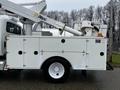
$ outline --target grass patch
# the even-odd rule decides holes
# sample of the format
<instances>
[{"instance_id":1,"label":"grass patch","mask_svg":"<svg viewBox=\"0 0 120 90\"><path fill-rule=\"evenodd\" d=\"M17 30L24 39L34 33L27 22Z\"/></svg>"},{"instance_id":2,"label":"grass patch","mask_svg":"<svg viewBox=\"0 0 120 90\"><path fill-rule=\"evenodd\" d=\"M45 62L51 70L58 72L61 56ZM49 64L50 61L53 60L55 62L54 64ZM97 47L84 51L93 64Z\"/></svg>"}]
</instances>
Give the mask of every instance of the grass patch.
<instances>
[{"instance_id":1,"label":"grass patch","mask_svg":"<svg viewBox=\"0 0 120 90\"><path fill-rule=\"evenodd\" d=\"M120 64L120 54L113 54L112 57L112 63L115 64Z\"/></svg>"}]
</instances>

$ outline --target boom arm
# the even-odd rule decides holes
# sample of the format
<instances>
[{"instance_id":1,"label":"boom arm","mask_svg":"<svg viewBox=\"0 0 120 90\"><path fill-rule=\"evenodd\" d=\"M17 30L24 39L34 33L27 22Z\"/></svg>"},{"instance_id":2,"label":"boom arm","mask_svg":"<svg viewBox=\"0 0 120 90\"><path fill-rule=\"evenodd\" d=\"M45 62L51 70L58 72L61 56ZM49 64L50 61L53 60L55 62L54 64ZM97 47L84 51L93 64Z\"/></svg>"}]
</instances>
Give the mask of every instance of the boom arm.
<instances>
[{"instance_id":1,"label":"boom arm","mask_svg":"<svg viewBox=\"0 0 120 90\"><path fill-rule=\"evenodd\" d=\"M43 7L39 7L39 12L32 10L26 8L21 6L21 5L16 4L7 0L0 0L0 5L2 9L3 7L3 9L13 13L21 17L27 18L28 19L34 22L38 22L41 20L38 18L39 14L40 12L41 14L42 8L46 7L46 3L44 2L43 1L38 3L39 5L39 6L43 5L41 6Z\"/></svg>"},{"instance_id":2,"label":"boom arm","mask_svg":"<svg viewBox=\"0 0 120 90\"><path fill-rule=\"evenodd\" d=\"M38 3L33 7L30 9L26 9L28 8L23 7L20 5L14 3L7 0L0 0L0 5L2 9L3 7L3 9L13 13L21 17L21 18L25 18L33 22L34 23L38 23L42 21L43 22L53 26L59 29L60 30L64 30L78 36L81 36L82 34L82 33L67 26L63 23L56 21L48 17L41 14L45 9L47 5L46 4L45 0Z\"/></svg>"},{"instance_id":3,"label":"boom arm","mask_svg":"<svg viewBox=\"0 0 120 90\"><path fill-rule=\"evenodd\" d=\"M82 33L78 31L67 26L63 23L61 22L59 22L44 15L40 14L40 18L42 22L46 23L55 27L59 29L60 30L64 30L73 34L77 36L81 36L82 34Z\"/></svg>"}]
</instances>

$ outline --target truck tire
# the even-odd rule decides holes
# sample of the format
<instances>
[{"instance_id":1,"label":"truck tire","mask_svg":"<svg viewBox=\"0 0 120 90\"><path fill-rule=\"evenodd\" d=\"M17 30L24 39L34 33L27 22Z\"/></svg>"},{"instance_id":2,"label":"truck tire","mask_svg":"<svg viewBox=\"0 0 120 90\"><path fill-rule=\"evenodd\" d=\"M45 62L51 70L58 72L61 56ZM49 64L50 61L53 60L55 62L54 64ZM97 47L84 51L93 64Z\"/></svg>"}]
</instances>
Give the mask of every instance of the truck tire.
<instances>
[{"instance_id":1,"label":"truck tire","mask_svg":"<svg viewBox=\"0 0 120 90\"><path fill-rule=\"evenodd\" d=\"M70 74L70 67L68 63L64 60L62 60L59 58L55 59L52 59L46 62L44 66L45 66L43 69L44 75L47 80L54 83L58 83L65 82L68 78Z\"/></svg>"}]
</instances>

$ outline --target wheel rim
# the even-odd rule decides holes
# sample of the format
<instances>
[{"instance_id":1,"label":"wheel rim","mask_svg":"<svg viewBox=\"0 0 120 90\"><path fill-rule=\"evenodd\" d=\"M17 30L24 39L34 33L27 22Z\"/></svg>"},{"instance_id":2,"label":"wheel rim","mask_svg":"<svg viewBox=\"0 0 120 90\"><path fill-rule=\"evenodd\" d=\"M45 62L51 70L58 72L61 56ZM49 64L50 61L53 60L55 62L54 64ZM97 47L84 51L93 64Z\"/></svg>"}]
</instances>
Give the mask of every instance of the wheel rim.
<instances>
[{"instance_id":1,"label":"wheel rim","mask_svg":"<svg viewBox=\"0 0 120 90\"><path fill-rule=\"evenodd\" d=\"M49 68L49 74L52 78L57 79L61 78L61 76L62 78L65 72L65 69L63 65L60 63L56 62L52 64L51 64Z\"/></svg>"}]
</instances>

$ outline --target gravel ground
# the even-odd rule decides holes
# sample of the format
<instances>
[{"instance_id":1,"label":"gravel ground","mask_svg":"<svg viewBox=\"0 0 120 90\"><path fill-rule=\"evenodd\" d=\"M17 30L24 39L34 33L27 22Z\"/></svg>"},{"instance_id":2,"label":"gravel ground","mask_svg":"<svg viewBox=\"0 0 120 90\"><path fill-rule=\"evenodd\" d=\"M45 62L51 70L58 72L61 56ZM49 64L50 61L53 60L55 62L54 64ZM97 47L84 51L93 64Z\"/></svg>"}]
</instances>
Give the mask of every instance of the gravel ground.
<instances>
[{"instance_id":1,"label":"gravel ground","mask_svg":"<svg viewBox=\"0 0 120 90\"><path fill-rule=\"evenodd\" d=\"M81 74L81 71L73 71L69 79L65 83L57 84L49 83L44 79L42 74L41 71L35 70L25 70L20 73L16 72L17 71L0 72L0 90L120 90L120 69L118 68L117 68L113 71L88 71L88 74L86 78Z\"/></svg>"}]
</instances>

